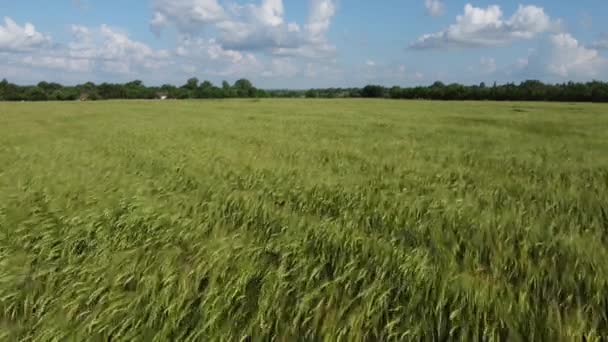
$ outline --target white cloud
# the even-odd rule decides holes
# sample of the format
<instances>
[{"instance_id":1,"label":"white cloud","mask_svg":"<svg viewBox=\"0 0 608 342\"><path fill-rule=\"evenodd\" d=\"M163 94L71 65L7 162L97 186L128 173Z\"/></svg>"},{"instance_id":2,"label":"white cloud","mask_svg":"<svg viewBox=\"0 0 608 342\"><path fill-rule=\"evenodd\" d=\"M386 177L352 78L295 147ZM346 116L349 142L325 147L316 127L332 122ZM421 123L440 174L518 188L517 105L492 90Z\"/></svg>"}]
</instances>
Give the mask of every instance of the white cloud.
<instances>
[{"instance_id":1,"label":"white cloud","mask_svg":"<svg viewBox=\"0 0 608 342\"><path fill-rule=\"evenodd\" d=\"M607 60L600 56L599 52L594 49L584 47L571 35L567 33L553 35L550 40L552 48L552 52L550 60L548 64L548 71L553 74L564 78L579 79L594 77L598 76L601 71L607 66Z\"/></svg>"},{"instance_id":2,"label":"white cloud","mask_svg":"<svg viewBox=\"0 0 608 342\"><path fill-rule=\"evenodd\" d=\"M185 36L180 38L180 41L176 51L177 56L189 58L195 60L200 60L205 59L225 61L233 63L238 63L244 59L245 54L239 51L233 50L225 49L213 38L209 39L197 38L192 38Z\"/></svg>"},{"instance_id":3,"label":"white cloud","mask_svg":"<svg viewBox=\"0 0 608 342\"><path fill-rule=\"evenodd\" d=\"M256 57L253 53L232 50L223 48L214 38L207 39L203 38L194 38L187 36L181 36L176 51L176 56L180 58L180 64L185 64L181 71L192 74L196 71L203 72L210 75L223 76L231 76L235 75L244 77L253 75L264 72L264 66Z\"/></svg>"},{"instance_id":4,"label":"white cloud","mask_svg":"<svg viewBox=\"0 0 608 342\"><path fill-rule=\"evenodd\" d=\"M153 30L158 33L170 23L175 24L181 31L189 31L197 29L204 25L216 23L226 19L226 14L223 7L219 4L217 0L156 0L154 6L156 10L153 18L150 24Z\"/></svg>"},{"instance_id":5,"label":"white cloud","mask_svg":"<svg viewBox=\"0 0 608 342\"><path fill-rule=\"evenodd\" d=\"M133 72L136 69L157 69L167 64L170 56L169 52L165 50L154 50L146 44L130 39L127 34L119 30L102 24L98 29L91 29L86 27L74 25L72 29L74 40L68 44L67 51L67 55L74 60L86 61L91 65L100 65L104 71L112 73L125 74Z\"/></svg>"},{"instance_id":6,"label":"white cloud","mask_svg":"<svg viewBox=\"0 0 608 342\"><path fill-rule=\"evenodd\" d=\"M34 25L28 22L22 26L18 25L15 21L8 17L4 17L4 25L0 24L0 51L26 51L41 47L42 46L50 44L51 38L37 31Z\"/></svg>"},{"instance_id":7,"label":"white cloud","mask_svg":"<svg viewBox=\"0 0 608 342\"><path fill-rule=\"evenodd\" d=\"M501 9L498 5L490 5L486 9L474 7L470 4L465 4L464 14L457 16L456 23L442 31L421 36L411 47L418 49L456 47L495 46L505 44L513 41L533 38L541 33L549 31L557 27L558 22L553 22L542 8L530 5L526 6L520 5L518 9L509 19L505 20Z\"/></svg>"},{"instance_id":8,"label":"white cloud","mask_svg":"<svg viewBox=\"0 0 608 342\"><path fill-rule=\"evenodd\" d=\"M25 35L32 38L28 40L20 40L20 43L10 43L6 58L12 65L43 70L62 70L72 73L87 73L97 71L115 74L127 74L140 73L146 70L162 68L170 63L170 53L165 50L154 50L144 43L132 40L127 34L119 30L103 25L95 29L83 26L72 25L72 40L66 44L49 44L51 39L36 32L33 25L26 24L23 31ZM16 32L16 25L10 19L6 22L10 32Z\"/></svg>"},{"instance_id":9,"label":"white cloud","mask_svg":"<svg viewBox=\"0 0 608 342\"><path fill-rule=\"evenodd\" d=\"M252 7L252 10L260 20L263 23L270 26L277 26L282 25L284 21L283 17L284 13L284 9L283 5L282 0L264 0L260 7Z\"/></svg>"},{"instance_id":10,"label":"white cloud","mask_svg":"<svg viewBox=\"0 0 608 342\"><path fill-rule=\"evenodd\" d=\"M74 72L85 72L90 70L92 66L91 60L81 59L73 59L68 57L54 56L27 56L22 59L22 63L28 66L33 67L49 69L57 69L69 71Z\"/></svg>"},{"instance_id":11,"label":"white cloud","mask_svg":"<svg viewBox=\"0 0 608 342\"><path fill-rule=\"evenodd\" d=\"M154 32L159 33L166 27L172 25L183 35L187 35L195 37L207 37L211 34L216 34L215 40L224 50L247 51L261 51L271 55L292 56L298 56L310 58L319 57L326 57L332 54L336 49L327 42L326 34L330 27L331 19L335 13L335 6L332 0L311 0L310 15L303 31L298 23L286 21L284 15L284 6L282 0L263 0L257 5L249 3L242 5L238 4L222 5L216 0L156 0L154 7L155 11L150 24Z\"/></svg>"},{"instance_id":12,"label":"white cloud","mask_svg":"<svg viewBox=\"0 0 608 342\"><path fill-rule=\"evenodd\" d=\"M314 41L325 41L325 35L329 29L332 17L335 16L336 8L332 0L312 0L311 5L311 11L306 29L307 29L310 39Z\"/></svg>"},{"instance_id":13,"label":"white cloud","mask_svg":"<svg viewBox=\"0 0 608 342\"><path fill-rule=\"evenodd\" d=\"M232 61L232 63L236 63L240 62L243 58L243 54L241 52L232 50L226 50L221 47L221 45L217 44L214 39L209 39L209 45L207 49L207 53L212 60L225 59Z\"/></svg>"},{"instance_id":14,"label":"white cloud","mask_svg":"<svg viewBox=\"0 0 608 342\"><path fill-rule=\"evenodd\" d=\"M601 78L605 77L608 72L608 60L600 55L598 50L584 46L569 33L561 33L550 36L539 50L530 50L528 56L519 59L504 70L504 74L511 79L537 79L552 82L575 81L587 81L596 77Z\"/></svg>"},{"instance_id":15,"label":"white cloud","mask_svg":"<svg viewBox=\"0 0 608 342\"><path fill-rule=\"evenodd\" d=\"M438 0L425 0L425 6L428 14L432 16L440 16L444 14L445 8L445 7L442 1Z\"/></svg>"},{"instance_id":16,"label":"white cloud","mask_svg":"<svg viewBox=\"0 0 608 342\"><path fill-rule=\"evenodd\" d=\"M262 73L262 76L267 77L286 77L288 78L296 76L299 72L299 69L292 59L288 58L273 58L268 69Z\"/></svg>"},{"instance_id":17,"label":"white cloud","mask_svg":"<svg viewBox=\"0 0 608 342\"><path fill-rule=\"evenodd\" d=\"M365 64L369 67L373 67L377 65L376 64L373 60L367 60Z\"/></svg>"}]
</instances>

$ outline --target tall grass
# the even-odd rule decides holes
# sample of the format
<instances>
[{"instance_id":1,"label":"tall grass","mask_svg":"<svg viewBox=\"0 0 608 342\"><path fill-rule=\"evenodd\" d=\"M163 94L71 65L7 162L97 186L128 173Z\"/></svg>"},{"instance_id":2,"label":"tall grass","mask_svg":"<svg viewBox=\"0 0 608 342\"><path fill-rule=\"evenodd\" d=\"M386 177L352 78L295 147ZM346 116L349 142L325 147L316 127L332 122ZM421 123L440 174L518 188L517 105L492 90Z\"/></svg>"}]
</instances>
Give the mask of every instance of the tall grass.
<instances>
[{"instance_id":1,"label":"tall grass","mask_svg":"<svg viewBox=\"0 0 608 342\"><path fill-rule=\"evenodd\" d=\"M386 340L600 340L608 337L608 124L607 106L583 104L453 103L350 100L337 101L267 100L153 103L139 102L0 104L0 340L110 340L116 341L295 340L365 341Z\"/></svg>"}]
</instances>

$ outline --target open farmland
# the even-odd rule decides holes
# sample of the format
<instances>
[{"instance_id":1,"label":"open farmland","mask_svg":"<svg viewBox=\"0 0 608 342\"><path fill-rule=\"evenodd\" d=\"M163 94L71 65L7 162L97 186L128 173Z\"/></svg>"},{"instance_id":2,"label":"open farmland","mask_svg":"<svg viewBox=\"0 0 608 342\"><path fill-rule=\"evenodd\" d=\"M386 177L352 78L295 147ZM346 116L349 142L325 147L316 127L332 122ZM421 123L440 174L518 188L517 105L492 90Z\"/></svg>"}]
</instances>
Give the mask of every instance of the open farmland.
<instances>
[{"instance_id":1,"label":"open farmland","mask_svg":"<svg viewBox=\"0 0 608 342\"><path fill-rule=\"evenodd\" d=\"M588 104L399 101L377 100L299 100L156 101L45 103L0 103L0 340L148 341L251 340L432 340L485 338L491 340L597 340L608 335L608 106Z\"/></svg>"}]
</instances>

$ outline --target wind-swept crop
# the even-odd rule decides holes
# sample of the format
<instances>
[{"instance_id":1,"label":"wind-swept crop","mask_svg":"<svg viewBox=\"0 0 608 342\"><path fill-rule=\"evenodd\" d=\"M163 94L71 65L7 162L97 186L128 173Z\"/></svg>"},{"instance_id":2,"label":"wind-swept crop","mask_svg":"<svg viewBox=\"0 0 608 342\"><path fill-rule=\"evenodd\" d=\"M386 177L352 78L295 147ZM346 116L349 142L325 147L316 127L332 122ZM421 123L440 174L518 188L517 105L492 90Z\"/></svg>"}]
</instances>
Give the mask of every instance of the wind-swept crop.
<instances>
[{"instance_id":1,"label":"wind-swept crop","mask_svg":"<svg viewBox=\"0 0 608 342\"><path fill-rule=\"evenodd\" d=\"M139 102L0 104L0 339L39 341L51 340L174 341L241 340L310 341L467 340L521 341L598 340L608 337L608 153L608 119L605 106L576 104L445 103L356 100L267 100L163 103Z\"/></svg>"}]
</instances>

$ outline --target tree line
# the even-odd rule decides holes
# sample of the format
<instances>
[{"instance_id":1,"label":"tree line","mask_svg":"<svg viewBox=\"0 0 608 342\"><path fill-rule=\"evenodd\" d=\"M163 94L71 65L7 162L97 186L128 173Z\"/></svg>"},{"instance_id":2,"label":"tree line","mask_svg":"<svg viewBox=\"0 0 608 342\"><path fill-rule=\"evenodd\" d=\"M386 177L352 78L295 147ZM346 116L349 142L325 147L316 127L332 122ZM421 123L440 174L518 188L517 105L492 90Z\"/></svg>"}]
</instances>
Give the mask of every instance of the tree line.
<instances>
[{"instance_id":1,"label":"tree line","mask_svg":"<svg viewBox=\"0 0 608 342\"><path fill-rule=\"evenodd\" d=\"M488 87L485 83L469 86L454 83L447 85L441 82L436 82L429 86L407 87L406 88L397 86L389 88L377 85L368 85L360 89L356 88L311 89L303 92L304 96L313 98L318 97L354 97L377 98L406 99L451 100L483 100L506 101L565 101L588 102L608 102L608 83L599 81L580 83L571 82L560 84L548 84L535 80L527 80L519 84L509 83L501 85L494 84Z\"/></svg>"},{"instance_id":2,"label":"tree line","mask_svg":"<svg viewBox=\"0 0 608 342\"><path fill-rule=\"evenodd\" d=\"M159 87L148 87L138 80L123 84L107 83L96 84L91 82L74 86L66 86L56 83L43 82L30 86L20 86L3 79L0 83L0 101L56 101L121 99L185 99L256 98L270 97L283 98L377 98L404 99L455 100L534 101L567 101L590 102L608 102L608 83L599 81L580 83L571 82L559 84L548 84L535 80L524 81L519 84L510 83L488 86L484 83L477 85L445 84L438 81L429 86L407 87L386 87L378 85L368 85L362 88L332 88L301 90L278 89L270 90L257 89L248 79L240 79L233 84L223 81L220 88L209 81L199 82L198 78L190 78L182 87L166 84Z\"/></svg>"},{"instance_id":3,"label":"tree line","mask_svg":"<svg viewBox=\"0 0 608 342\"><path fill-rule=\"evenodd\" d=\"M5 79L0 82L0 101L60 101L83 100L132 99L188 99L211 98L256 98L269 96L264 90L258 89L247 79L241 79L231 85L226 81L222 82L222 86L218 87L207 81L201 82L196 78L191 78L183 85L178 87L173 85L167 84L157 87L146 87L143 82L138 80L123 84L109 83L96 84L91 82L74 86L64 86L57 83L41 82L36 85L28 86L21 86L10 83Z\"/></svg>"}]
</instances>

